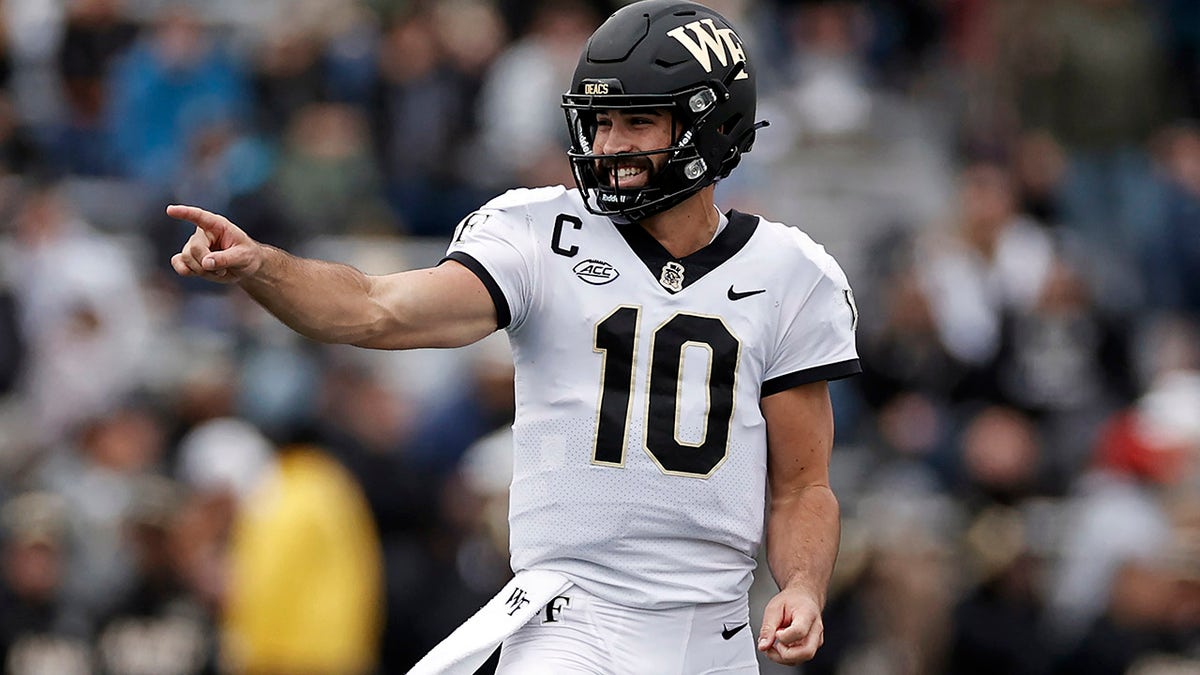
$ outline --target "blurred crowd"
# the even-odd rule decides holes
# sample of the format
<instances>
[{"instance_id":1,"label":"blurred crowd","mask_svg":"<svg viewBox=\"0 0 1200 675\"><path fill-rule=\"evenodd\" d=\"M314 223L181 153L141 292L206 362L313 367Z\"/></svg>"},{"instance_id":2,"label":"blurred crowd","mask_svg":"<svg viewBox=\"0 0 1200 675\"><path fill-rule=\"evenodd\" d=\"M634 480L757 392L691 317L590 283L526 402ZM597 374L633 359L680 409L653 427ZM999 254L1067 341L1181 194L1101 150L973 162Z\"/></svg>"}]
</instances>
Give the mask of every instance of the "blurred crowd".
<instances>
[{"instance_id":1,"label":"blurred crowd","mask_svg":"<svg viewBox=\"0 0 1200 675\"><path fill-rule=\"evenodd\" d=\"M0 15L0 670L9 675L400 674L506 582L507 429L513 414L511 362L502 333L468 349L386 353L317 345L297 337L229 287L175 277L167 262L190 231L162 215L165 203L186 202L223 213L265 242L381 273L437 263L457 222L492 195L520 185L570 184L560 100L584 40L615 5L601 0L2 0ZM832 475L844 515L843 544L826 615L826 643L805 675L1159 675L1200 672L1200 4L1191 0L708 0L740 27L759 70L760 116L772 122L742 166L717 188L719 203L802 227L843 262L857 295L863 376L833 384L838 433ZM752 602L772 582L760 572Z\"/></svg>"}]
</instances>

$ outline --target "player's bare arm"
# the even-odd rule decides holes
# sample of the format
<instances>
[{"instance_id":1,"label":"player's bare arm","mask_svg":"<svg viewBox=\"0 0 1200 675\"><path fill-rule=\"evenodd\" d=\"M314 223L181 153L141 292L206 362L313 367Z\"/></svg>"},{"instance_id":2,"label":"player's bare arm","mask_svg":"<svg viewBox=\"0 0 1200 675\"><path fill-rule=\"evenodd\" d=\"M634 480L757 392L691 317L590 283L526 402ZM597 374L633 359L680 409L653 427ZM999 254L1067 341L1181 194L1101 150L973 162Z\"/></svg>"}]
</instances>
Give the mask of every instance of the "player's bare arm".
<instances>
[{"instance_id":1,"label":"player's bare arm","mask_svg":"<svg viewBox=\"0 0 1200 675\"><path fill-rule=\"evenodd\" d=\"M758 648L776 662L793 666L811 659L824 640L824 631L821 615L838 548L840 534L839 505L829 485L829 465L834 429L832 410L827 383L822 381L786 390L763 399L762 408L767 423L768 445L768 477L770 496L766 538L768 564L781 590L766 606Z\"/></svg>"},{"instance_id":2,"label":"player's bare arm","mask_svg":"<svg viewBox=\"0 0 1200 675\"><path fill-rule=\"evenodd\" d=\"M378 276L366 274L347 265L297 257L274 247L257 242L225 217L191 206L174 205L167 207L167 215L196 224L196 230L170 262L178 274L240 285L251 297L296 332L317 341L383 349L462 346L478 340L497 329L496 309L482 281L463 266L451 260L437 267Z\"/></svg>"}]
</instances>

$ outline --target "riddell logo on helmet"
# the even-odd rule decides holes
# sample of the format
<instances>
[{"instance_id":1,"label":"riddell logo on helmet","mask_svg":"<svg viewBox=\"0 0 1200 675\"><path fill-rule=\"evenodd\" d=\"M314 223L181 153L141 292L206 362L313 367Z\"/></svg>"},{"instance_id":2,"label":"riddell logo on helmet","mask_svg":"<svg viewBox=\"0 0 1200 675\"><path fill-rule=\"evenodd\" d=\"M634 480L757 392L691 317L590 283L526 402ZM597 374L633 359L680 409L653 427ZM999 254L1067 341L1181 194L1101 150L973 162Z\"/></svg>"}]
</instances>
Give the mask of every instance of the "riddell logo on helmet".
<instances>
[{"instance_id":1,"label":"riddell logo on helmet","mask_svg":"<svg viewBox=\"0 0 1200 675\"><path fill-rule=\"evenodd\" d=\"M688 50L708 74L713 72L713 56L723 67L745 60L745 53L740 39L731 28L719 28L712 19L703 19L683 25L667 32L668 36L673 38ZM743 68L734 79L745 79L749 77L747 70Z\"/></svg>"}]
</instances>

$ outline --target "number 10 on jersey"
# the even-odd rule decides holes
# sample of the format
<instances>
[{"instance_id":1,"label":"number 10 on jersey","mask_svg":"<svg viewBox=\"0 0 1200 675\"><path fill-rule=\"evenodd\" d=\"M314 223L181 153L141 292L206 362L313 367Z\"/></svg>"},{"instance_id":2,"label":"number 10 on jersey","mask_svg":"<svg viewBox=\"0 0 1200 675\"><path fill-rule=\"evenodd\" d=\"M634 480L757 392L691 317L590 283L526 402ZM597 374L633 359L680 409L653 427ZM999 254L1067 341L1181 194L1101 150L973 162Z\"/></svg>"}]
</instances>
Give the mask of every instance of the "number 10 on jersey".
<instances>
[{"instance_id":1,"label":"number 10 on jersey","mask_svg":"<svg viewBox=\"0 0 1200 675\"><path fill-rule=\"evenodd\" d=\"M645 385L647 404L644 427L643 447L664 474L707 478L723 463L729 452L729 437L734 407L737 367L740 357L740 342L720 318L687 313L677 313L654 329L649 347L650 366ZM641 307L620 306L595 325L594 350L603 355L601 370L601 396L592 461L604 466L623 467L628 438L636 381L637 348ZM699 347L708 353L703 434L698 443L680 439L683 359L687 347Z\"/></svg>"}]
</instances>

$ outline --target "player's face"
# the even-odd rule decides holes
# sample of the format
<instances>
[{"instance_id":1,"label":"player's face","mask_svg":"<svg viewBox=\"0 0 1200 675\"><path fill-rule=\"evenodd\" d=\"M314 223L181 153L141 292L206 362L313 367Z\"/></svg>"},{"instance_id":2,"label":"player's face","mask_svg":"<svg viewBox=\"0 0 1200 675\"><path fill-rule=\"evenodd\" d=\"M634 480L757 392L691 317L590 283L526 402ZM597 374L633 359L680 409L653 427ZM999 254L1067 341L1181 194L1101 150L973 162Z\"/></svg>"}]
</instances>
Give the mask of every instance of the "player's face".
<instances>
[{"instance_id":1,"label":"player's face","mask_svg":"<svg viewBox=\"0 0 1200 675\"><path fill-rule=\"evenodd\" d=\"M618 110L604 112L597 114L597 128L593 146L598 154L609 155L620 153L643 152L669 148L673 141L672 119L668 111L660 109L638 111ZM666 153L609 160L600 159L597 163L597 174L609 187L630 188L645 187L655 173L661 169L666 160Z\"/></svg>"}]
</instances>

